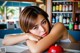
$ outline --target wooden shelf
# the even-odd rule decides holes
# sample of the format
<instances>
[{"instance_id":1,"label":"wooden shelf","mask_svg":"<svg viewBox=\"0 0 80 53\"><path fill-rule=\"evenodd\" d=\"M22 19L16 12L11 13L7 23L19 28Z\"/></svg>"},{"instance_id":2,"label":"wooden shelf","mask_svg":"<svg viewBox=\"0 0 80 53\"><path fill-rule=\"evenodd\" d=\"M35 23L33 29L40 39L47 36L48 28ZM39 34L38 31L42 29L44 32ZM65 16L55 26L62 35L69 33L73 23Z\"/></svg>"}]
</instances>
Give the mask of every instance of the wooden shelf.
<instances>
[{"instance_id":1,"label":"wooden shelf","mask_svg":"<svg viewBox=\"0 0 80 53\"><path fill-rule=\"evenodd\" d=\"M41 0L36 0L36 3L41 4L43 4L43 1Z\"/></svg>"},{"instance_id":2,"label":"wooden shelf","mask_svg":"<svg viewBox=\"0 0 80 53\"><path fill-rule=\"evenodd\" d=\"M38 4L43 4L43 2L34 2Z\"/></svg>"},{"instance_id":3,"label":"wooden shelf","mask_svg":"<svg viewBox=\"0 0 80 53\"><path fill-rule=\"evenodd\" d=\"M20 1L31 2L36 2L36 0L5 0L8 1Z\"/></svg>"},{"instance_id":4,"label":"wooden shelf","mask_svg":"<svg viewBox=\"0 0 80 53\"><path fill-rule=\"evenodd\" d=\"M54 2L75 2L73 1L51 1Z\"/></svg>"},{"instance_id":5,"label":"wooden shelf","mask_svg":"<svg viewBox=\"0 0 80 53\"><path fill-rule=\"evenodd\" d=\"M51 12L54 13L74 13L72 12Z\"/></svg>"},{"instance_id":6,"label":"wooden shelf","mask_svg":"<svg viewBox=\"0 0 80 53\"><path fill-rule=\"evenodd\" d=\"M80 2L80 0L64 0L62 1L51 1L54 2Z\"/></svg>"},{"instance_id":7,"label":"wooden shelf","mask_svg":"<svg viewBox=\"0 0 80 53\"><path fill-rule=\"evenodd\" d=\"M64 26L69 26L69 24L64 24ZM53 22L52 25L54 25Z\"/></svg>"}]
</instances>

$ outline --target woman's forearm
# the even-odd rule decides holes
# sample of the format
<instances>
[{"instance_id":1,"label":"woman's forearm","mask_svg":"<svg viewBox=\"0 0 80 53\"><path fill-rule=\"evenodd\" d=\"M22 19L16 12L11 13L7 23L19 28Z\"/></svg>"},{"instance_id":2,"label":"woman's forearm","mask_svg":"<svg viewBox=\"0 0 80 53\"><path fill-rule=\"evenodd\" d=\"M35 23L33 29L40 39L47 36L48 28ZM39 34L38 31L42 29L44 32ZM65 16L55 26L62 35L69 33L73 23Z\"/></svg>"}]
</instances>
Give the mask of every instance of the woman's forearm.
<instances>
[{"instance_id":1,"label":"woman's forearm","mask_svg":"<svg viewBox=\"0 0 80 53\"><path fill-rule=\"evenodd\" d=\"M50 46L60 39L62 36L64 30L64 26L63 28L62 24L58 24L55 28L55 25L54 28L52 28L51 32L45 37L36 43L31 41L28 41L27 44L29 47L31 51L32 52L37 53L42 52L49 48L49 46ZM58 26L59 26L59 27L58 28ZM57 29L56 30L56 28L57 28Z\"/></svg>"},{"instance_id":2,"label":"woman's forearm","mask_svg":"<svg viewBox=\"0 0 80 53\"><path fill-rule=\"evenodd\" d=\"M54 44L60 37L61 36L57 37L55 35L54 39L51 35L49 35L47 36L36 43L37 42L31 41L27 41L27 45L28 45L31 52L34 53L38 53L42 52L47 49L50 45Z\"/></svg>"},{"instance_id":3,"label":"woman's forearm","mask_svg":"<svg viewBox=\"0 0 80 53\"><path fill-rule=\"evenodd\" d=\"M16 44L27 39L28 39L28 35L26 34L20 34L18 35L13 35L5 37L3 41L3 45L11 45Z\"/></svg>"}]
</instances>

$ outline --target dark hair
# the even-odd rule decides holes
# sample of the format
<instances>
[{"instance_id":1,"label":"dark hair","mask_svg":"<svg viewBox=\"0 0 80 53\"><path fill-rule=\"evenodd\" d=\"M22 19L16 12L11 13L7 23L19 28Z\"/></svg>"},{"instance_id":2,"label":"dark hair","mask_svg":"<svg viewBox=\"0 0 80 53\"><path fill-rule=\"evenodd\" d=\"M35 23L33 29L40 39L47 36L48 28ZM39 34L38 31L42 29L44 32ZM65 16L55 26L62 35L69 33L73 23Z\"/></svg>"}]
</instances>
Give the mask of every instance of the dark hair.
<instances>
[{"instance_id":1,"label":"dark hair","mask_svg":"<svg viewBox=\"0 0 80 53\"><path fill-rule=\"evenodd\" d=\"M36 6L27 6L29 7L25 7L20 14L20 18L19 16L20 20L20 26L22 30L26 33L27 31L28 33L30 28L31 29L34 25L35 21L37 18L39 14L43 15L46 20L48 21L49 26L50 28L49 20L48 19L48 15L45 11L40 8Z\"/></svg>"}]
</instances>

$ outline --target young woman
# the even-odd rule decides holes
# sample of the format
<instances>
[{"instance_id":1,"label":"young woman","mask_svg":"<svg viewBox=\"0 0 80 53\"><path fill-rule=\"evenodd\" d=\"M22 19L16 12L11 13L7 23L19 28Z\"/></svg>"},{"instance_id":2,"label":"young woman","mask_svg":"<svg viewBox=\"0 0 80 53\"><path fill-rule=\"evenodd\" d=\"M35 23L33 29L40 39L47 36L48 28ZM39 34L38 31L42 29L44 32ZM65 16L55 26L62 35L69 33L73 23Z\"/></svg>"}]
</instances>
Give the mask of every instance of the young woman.
<instances>
[{"instance_id":1,"label":"young woman","mask_svg":"<svg viewBox=\"0 0 80 53\"><path fill-rule=\"evenodd\" d=\"M45 12L41 9L39 7L33 6L28 6L30 7L25 7L22 11L20 15L20 23L21 29L26 33L14 36L9 36L5 38L4 37L3 44L6 45L12 45L20 42L26 40L27 46L29 46L30 51L34 53L40 53L44 51L49 48L49 46L53 45L51 44L56 44L54 43L59 41L60 42L76 42L76 40L70 35L65 27L62 23L56 23L52 28L48 20L48 16L46 12Z\"/></svg>"}]
</instances>

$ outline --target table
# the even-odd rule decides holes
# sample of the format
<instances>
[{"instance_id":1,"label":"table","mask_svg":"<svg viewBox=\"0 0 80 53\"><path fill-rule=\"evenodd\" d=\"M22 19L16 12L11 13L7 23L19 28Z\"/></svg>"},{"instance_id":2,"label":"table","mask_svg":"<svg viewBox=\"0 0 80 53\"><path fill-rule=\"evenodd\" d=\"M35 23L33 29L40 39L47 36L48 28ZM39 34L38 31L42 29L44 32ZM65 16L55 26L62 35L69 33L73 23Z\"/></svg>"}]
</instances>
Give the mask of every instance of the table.
<instances>
[{"instance_id":1,"label":"table","mask_svg":"<svg viewBox=\"0 0 80 53\"><path fill-rule=\"evenodd\" d=\"M80 43L59 43L57 44L64 48L65 52L64 50L64 53L80 53ZM21 53L31 53L30 50L26 50ZM46 51L42 53L47 53L47 51Z\"/></svg>"},{"instance_id":2,"label":"table","mask_svg":"<svg viewBox=\"0 0 80 53\"><path fill-rule=\"evenodd\" d=\"M66 52L63 53L80 53L80 42L76 43L58 43L58 45L60 45L63 49L64 47L64 51Z\"/></svg>"},{"instance_id":3,"label":"table","mask_svg":"<svg viewBox=\"0 0 80 53\"><path fill-rule=\"evenodd\" d=\"M59 43L57 44L64 48L65 52L64 50L64 53L80 53L80 43ZM29 49L25 50L22 52L20 53L31 53ZM42 53L47 53L47 51L46 51ZM9 53L8 51L7 53Z\"/></svg>"},{"instance_id":4,"label":"table","mask_svg":"<svg viewBox=\"0 0 80 53\"><path fill-rule=\"evenodd\" d=\"M12 47L8 46L5 46L6 49L7 48L6 50L10 50L9 52L7 51L6 53L31 53L29 49L28 48L25 43L21 43L21 44L10 46ZM65 52L63 53L80 53L80 42L78 43L56 43L59 45L64 48ZM2 44L1 41L2 43L2 39L0 39L0 47L4 47ZM19 51L13 52L13 51L13 49L17 49ZM47 53L47 51L46 51L42 53ZM12 51L10 49L13 48ZM21 50L22 50L22 51L21 52Z\"/></svg>"}]
</instances>

